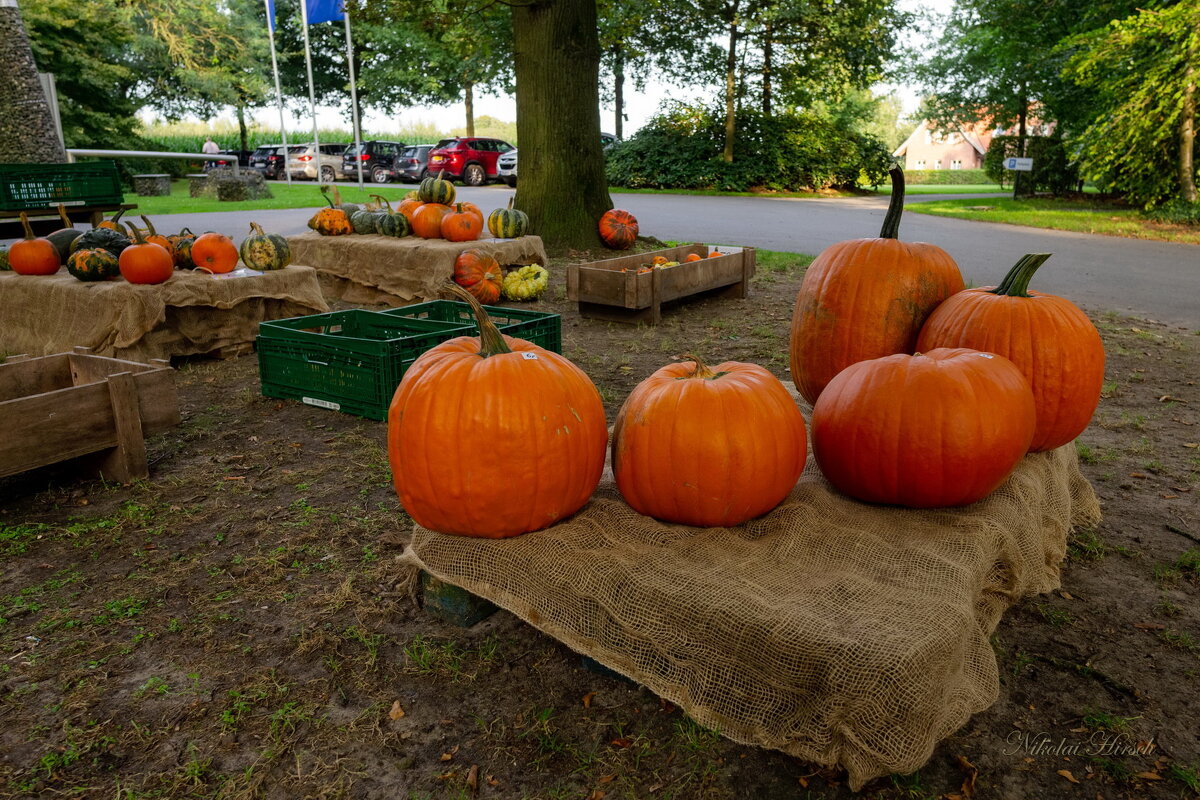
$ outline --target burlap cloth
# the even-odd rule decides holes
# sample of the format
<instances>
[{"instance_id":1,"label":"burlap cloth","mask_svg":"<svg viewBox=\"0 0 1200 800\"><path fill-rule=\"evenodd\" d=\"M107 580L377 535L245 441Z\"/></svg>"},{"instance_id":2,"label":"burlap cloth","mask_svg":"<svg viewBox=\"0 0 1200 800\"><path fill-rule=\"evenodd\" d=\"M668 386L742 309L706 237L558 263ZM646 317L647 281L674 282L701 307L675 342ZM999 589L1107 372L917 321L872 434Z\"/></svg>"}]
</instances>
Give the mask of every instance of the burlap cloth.
<instances>
[{"instance_id":1,"label":"burlap cloth","mask_svg":"<svg viewBox=\"0 0 1200 800\"><path fill-rule=\"evenodd\" d=\"M988 499L967 508L921 511L863 505L831 490L811 458L798 486L778 509L735 529L701 529L663 524L639 515L621 501L609 474L584 510L550 529L502 541L447 536L416 527L411 546L400 559L402 568L419 568L503 607L536 627L676 704L695 720L738 742L770 747L816 763L846 768L853 789L882 774L911 772L925 764L937 743L998 697L998 670L989 638L1005 609L1024 596L1056 588L1070 528L1099 521L1098 500L1080 471L1073 445L1026 457L1008 481Z\"/></svg>"},{"instance_id":2,"label":"burlap cloth","mask_svg":"<svg viewBox=\"0 0 1200 800\"><path fill-rule=\"evenodd\" d=\"M418 301L439 299L442 286L452 278L454 262L464 249L478 249L494 257L502 265L546 264L547 256L540 237L528 236L512 239L482 239L471 242L456 243L441 239L399 238L371 235L324 236L311 231L288 238L295 262L313 266L320 272L321 284L327 295L350 303L400 305Z\"/></svg>"},{"instance_id":3,"label":"burlap cloth","mask_svg":"<svg viewBox=\"0 0 1200 800\"><path fill-rule=\"evenodd\" d=\"M51 277L22 276L0 271L0 351L13 354L45 355L69 351L75 346L90 347L95 354L138 361L251 347L261 321L329 311L312 268L292 265L284 269L245 277L215 277L204 272L178 271L163 285L134 285L123 281L81 282L63 270Z\"/></svg>"}]
</instances>

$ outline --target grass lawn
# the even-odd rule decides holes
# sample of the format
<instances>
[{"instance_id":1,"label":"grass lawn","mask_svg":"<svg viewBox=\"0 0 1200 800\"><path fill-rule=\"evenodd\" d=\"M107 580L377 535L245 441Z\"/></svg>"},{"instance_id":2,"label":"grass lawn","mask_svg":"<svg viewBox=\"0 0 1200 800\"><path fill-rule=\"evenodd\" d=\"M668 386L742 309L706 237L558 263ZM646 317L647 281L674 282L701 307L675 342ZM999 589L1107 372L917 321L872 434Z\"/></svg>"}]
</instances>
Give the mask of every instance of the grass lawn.
<instances>
[{"instance_id":1,"label":"grass lawn","mask_svg":"<svg viewBox=\"0 0 1200 800\"><path fill-rule=\"evenodd\" d=\"M962 219L1135 238L1200 244L1200 229L1191 226L1153 222L1143 218L1137 210L1093 200L1039 198L1015 201L1010 198L1002 197L994 199L961 199L924 202L905 206L908 211Z\"/></svg>"},{"instance_id":2,"label":"grass lawn","mask_svg":"<svg viewBox=\"0 0 1200 800\"><path fill-rule=\"evenodd\" d=\"M905 195L945 194L1002 193L1006 191L1011 192L1011 188L1006 190L997 184L963 184L949 185L927 184L905 184ZM878 194L890 195L892 191L891 183L875 188Z\"/></svg>"},{"instance_id":3,"label":"grass lawn","mask_svg":"<svg viewBox=\"0 0 1200 800\"><path fill-rule=\"evenodd\" d=\"M172 190L170 196L144 197L131 194L126 195L126 202L136 203L138 207L133 213L138 214L154 215L268 209L282 209L316 207L324 204L318 184L309 182L288 184L270 184L273 198L235 202L222 202L209 197L190 198L188 180L172 181ZM359 190L356 184L337 184L343 200L350 202L366 202L371 194L380 194L394 204L408 192L416 188L413 184L390 184L382 185L368 184L364 190Z\"/></svg>"}]
</instances>

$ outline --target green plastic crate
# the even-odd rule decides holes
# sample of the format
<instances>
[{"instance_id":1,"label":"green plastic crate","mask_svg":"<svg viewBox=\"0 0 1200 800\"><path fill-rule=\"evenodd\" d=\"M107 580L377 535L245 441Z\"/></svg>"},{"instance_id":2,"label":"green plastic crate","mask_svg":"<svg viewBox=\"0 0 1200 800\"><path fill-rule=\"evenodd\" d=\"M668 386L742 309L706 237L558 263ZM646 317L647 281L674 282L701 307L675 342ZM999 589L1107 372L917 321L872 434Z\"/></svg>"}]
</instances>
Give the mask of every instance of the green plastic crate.
<instances>
[{"instance_id":1,"label":"green plastic crate","mask_svg":"<svg viewBox=\"0 0 1200 800\"><path fill-rule=\"evenodd\" d=\"M502 334L530 341L548 350L562 354L561 316L557 314L497 306L483 306ZM470 327L470 333L464 335L479 335L470 306L465 302L445 300L435 300L392 309L378 313L389 316L417 319L424 319L458 323Z\"/></svg>"},{"instance_id":2,"label":"green plastic crate","mask_svg":"<svg viewBox=\"0 0 1200 800\"><path fill-rule=\"evenodd\" d=\"M356 309L260 323L256 346L258 353L262 394L272 397L298 400L308 404L378 420L386 420L390 403L403 374L418 356L439 343L471 333L469 326L456 322L386 316L380 313Z\"/></svg>"},{"instance_id":3,"label":"green plastic crate","mask_svg":"<svg viewBox=\"0 0 1200 800\"><path fill-rule=\"evenodd\" d=\"M11 211L53 207L59 204L70 206L119 204L124 200L119 176L115 162L107 161L60 164L0 164L0 210Z\"/></svg>"}]
</instances>

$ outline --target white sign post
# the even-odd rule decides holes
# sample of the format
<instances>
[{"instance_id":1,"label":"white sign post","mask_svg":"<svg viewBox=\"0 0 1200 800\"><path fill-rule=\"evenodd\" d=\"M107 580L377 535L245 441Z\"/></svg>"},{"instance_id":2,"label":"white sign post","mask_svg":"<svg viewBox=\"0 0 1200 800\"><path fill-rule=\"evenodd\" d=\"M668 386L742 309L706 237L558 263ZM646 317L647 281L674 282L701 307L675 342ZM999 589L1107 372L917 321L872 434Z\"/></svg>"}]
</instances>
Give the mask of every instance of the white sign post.
<instances>
[{"instance_id":1,"label":"white sign post","mask_svg":"<svg viewBox=\"0 0 1200 800\"><path fill-rule=\"evenodd\" d=\"M1016 171L1032 171L1033 167L1033 158L1028 158L1010 157L1005 160L1005 169Z\"/></svg>"}]
</instances>

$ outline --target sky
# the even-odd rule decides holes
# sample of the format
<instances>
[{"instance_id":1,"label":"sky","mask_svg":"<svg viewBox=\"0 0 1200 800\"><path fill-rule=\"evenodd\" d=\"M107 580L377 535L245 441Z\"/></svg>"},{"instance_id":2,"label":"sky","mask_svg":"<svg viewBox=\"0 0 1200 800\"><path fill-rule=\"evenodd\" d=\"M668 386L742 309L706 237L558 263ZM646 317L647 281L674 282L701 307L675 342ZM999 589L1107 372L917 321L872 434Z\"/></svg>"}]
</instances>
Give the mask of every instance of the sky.
<instances>
[{"instance_id":1,"label":"sky","mask_svg":"<svg viewBox=\"0 0 1200 800\"><path fill-rule=\"evenodd\" d=\"M392 131L425 121L444 131L465 126L465 109L460 103L451 106L406 108L392 115L368 110L362 124L364 131ZM627 137L656 113L662 101L667 98L689 100L711 98L716 89L705 92L681 90L677 87L651 81L641 93L627 85L625 96L627 118L624 132ZM503 121L514 121L516 117L515 97L480 95L475 98L475 117L491 116ZM902 84L881 84L872 88L877 95L895 94L900 98L904 115L912 113L920 101L915 87ZM901 10L946 15L952 8L955 0L900 0ZM318 106L317 117L319 126L332 128L349 127L339 108ZM918 45L935 39L938 31L928 24L919 24L909 31L905 44ZM273 128L279 126L278 108L268 107L253 114L256 121ZM308 115L298 120L289 110L284 119L289 130L307 129L311 124ZM601 130L612 131L614 123L614 108L601 107Z\"/></svg>"}]
</instances>

